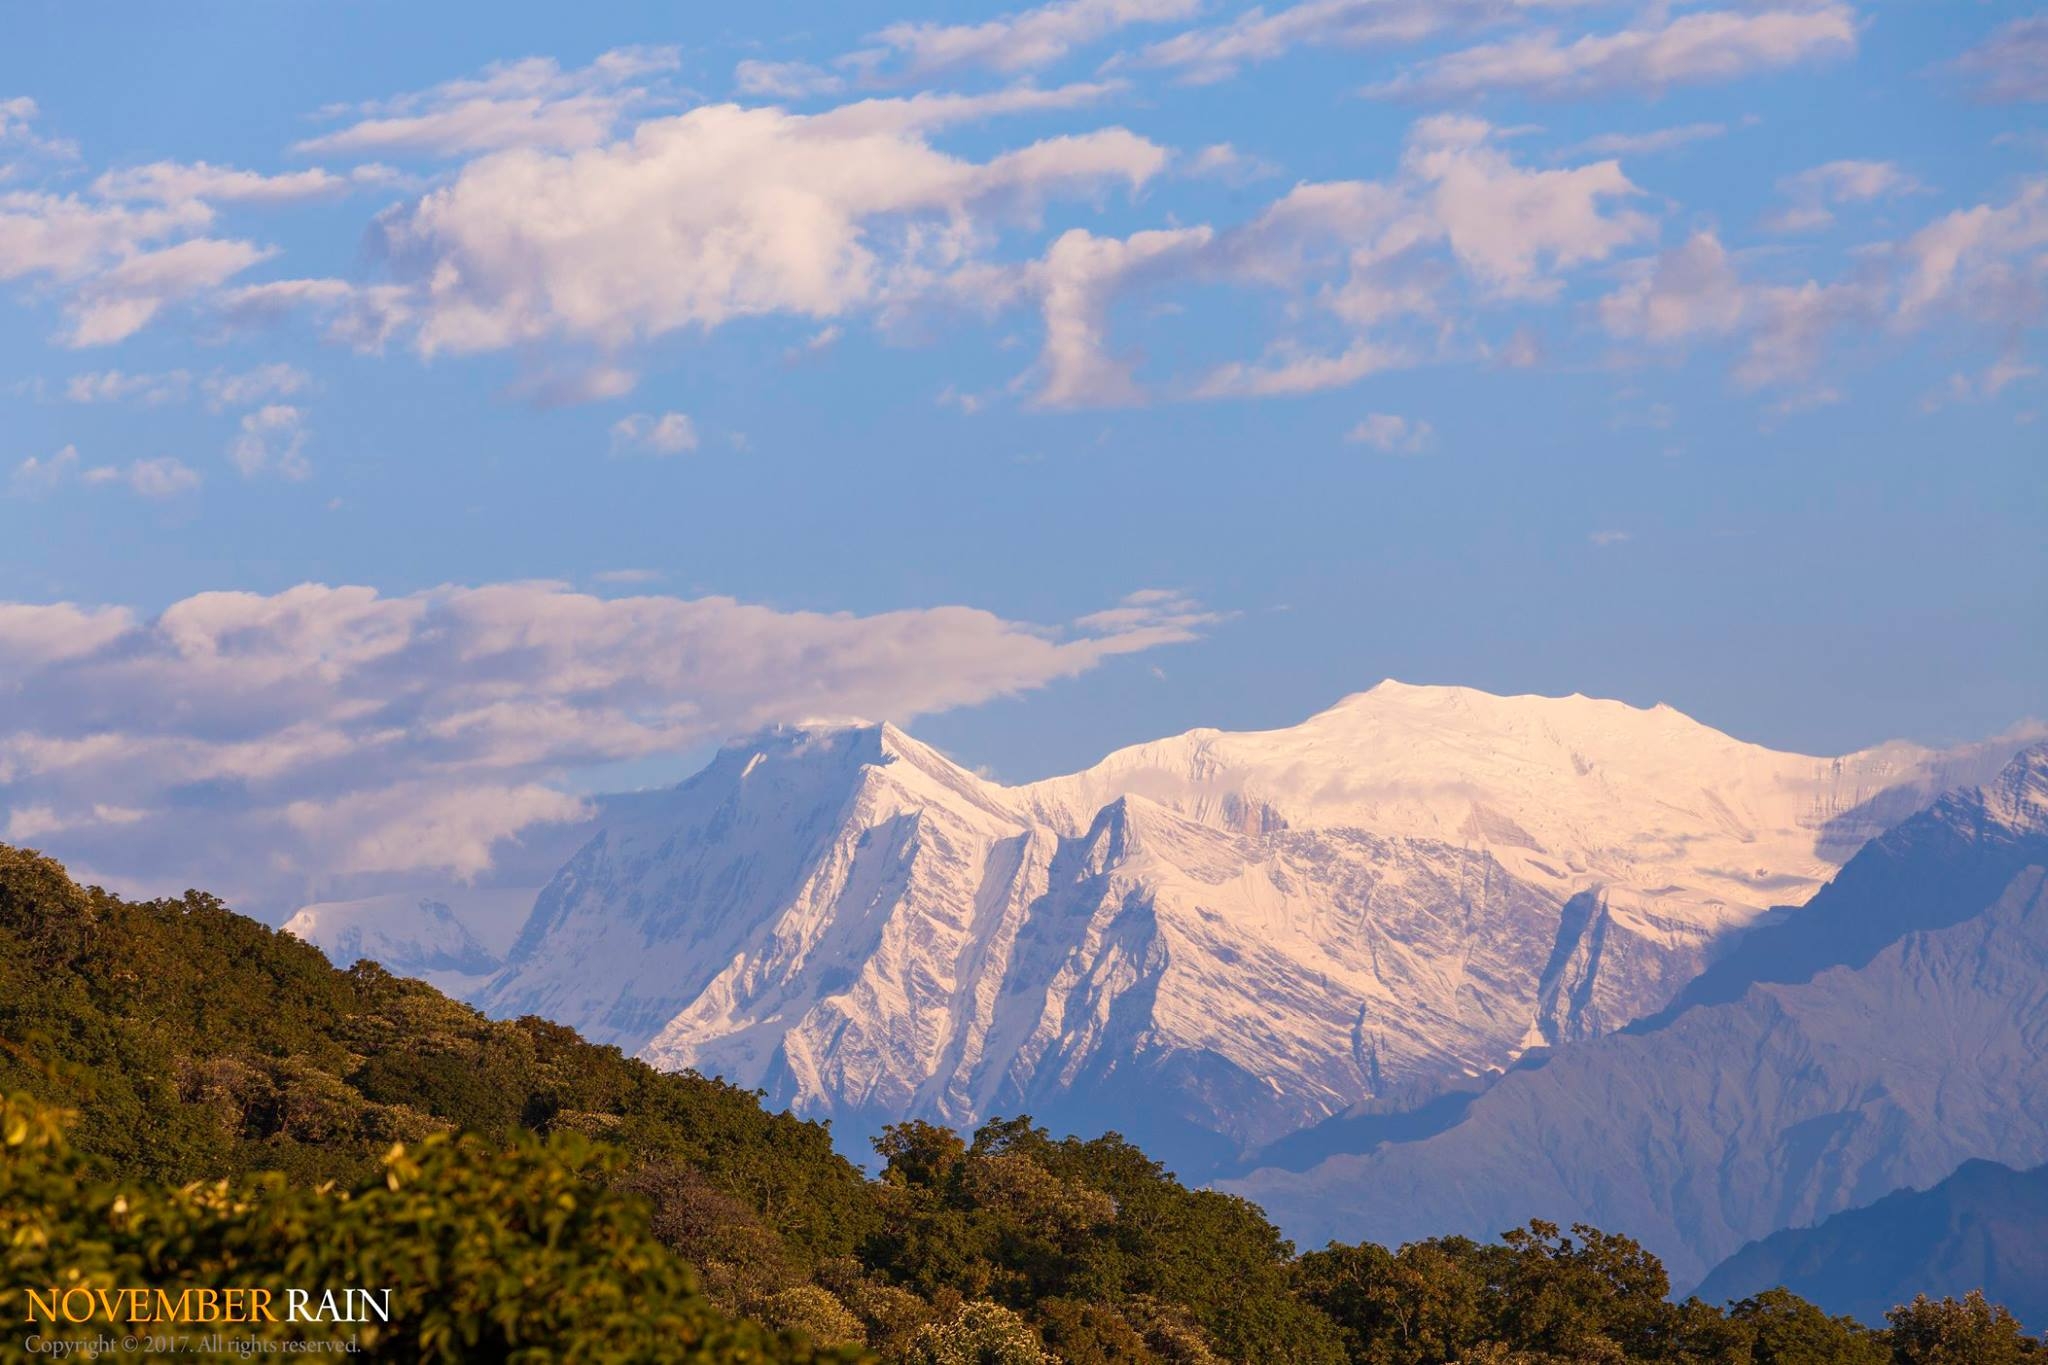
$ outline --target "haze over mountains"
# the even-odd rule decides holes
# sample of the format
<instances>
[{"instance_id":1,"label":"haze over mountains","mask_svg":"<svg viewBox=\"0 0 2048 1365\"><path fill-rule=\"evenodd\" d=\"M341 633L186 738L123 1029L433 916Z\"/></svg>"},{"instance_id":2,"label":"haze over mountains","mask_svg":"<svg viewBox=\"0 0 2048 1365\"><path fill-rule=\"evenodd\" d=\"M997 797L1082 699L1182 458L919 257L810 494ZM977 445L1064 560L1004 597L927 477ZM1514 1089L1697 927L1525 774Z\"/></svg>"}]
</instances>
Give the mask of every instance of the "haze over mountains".
<instances>
[{"instance_id":1,"label":"haze over mountains","mask_svg":"<svg viewBox=\"0 0 2048 1365\"><path fill-rule=\"evenodd\" d=\"M1084 773L1011 788L977 777L891 726L777 730L731 747L681 787L624 802L544 889L498 974L473 997L494 1013L540 1012L665 1065L722 1074L853 1131L910 1113L961 1124L1024 1109L1057 1126L1124 1129L1189 1171L1211 1170L1336 1114L1411 1110L1449 1092L1477 1090L1530 1049L1591 1039L1665 1007L1731 937L1778 907L1804 902L1862 842L1948 787L1984 780L2011 752L2011 743L1940 752L1894 744L1835 759L1784 754L1739 742L1672 711L1583 698L1514 697L1386 682L1290 729L1245 735L1203 730L1117 752ZM340 917L307 931L335 951Z\"/></svg>"}]
</instances>

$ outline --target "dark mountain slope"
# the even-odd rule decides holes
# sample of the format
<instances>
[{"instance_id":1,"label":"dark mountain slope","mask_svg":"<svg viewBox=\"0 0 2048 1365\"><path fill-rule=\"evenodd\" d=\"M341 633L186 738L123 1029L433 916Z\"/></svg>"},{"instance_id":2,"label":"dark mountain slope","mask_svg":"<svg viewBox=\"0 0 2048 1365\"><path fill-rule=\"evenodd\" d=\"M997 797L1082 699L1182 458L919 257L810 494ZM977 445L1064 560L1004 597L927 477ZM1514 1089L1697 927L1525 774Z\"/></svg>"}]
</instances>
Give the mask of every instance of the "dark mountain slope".
<instances>
[{"instance_id":1,"label":"dark mountain slope","mask_svg":"<svg viewBox=\"0 0 2048 1365\"><path fill-rule=\"evenodd\" d=\"M1989 1161L1970 1161L1931 1190L1902 1190L1866 1206L1836 1214L1813 1227L1785 1230L1744 1247L1712 1271L1696 1291L1710 1304L1742 1299L1773 1287L1785 1287L1827 1310L1878 1325L1891 1307L1918 1292L1958 1296L1978 1288L2029 1323L2048 1319L2048 1164L2023 1172Z\"/></svg>"}]
</instances>

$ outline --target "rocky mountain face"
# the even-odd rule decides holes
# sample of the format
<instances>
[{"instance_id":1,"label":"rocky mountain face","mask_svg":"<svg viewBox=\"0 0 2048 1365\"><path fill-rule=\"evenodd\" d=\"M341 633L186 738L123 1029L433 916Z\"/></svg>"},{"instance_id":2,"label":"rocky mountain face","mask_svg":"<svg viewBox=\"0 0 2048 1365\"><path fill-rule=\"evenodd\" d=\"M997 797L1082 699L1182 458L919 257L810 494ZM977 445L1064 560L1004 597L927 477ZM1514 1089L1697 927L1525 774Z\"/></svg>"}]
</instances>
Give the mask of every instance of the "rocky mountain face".
<instances>
[{"instance_id":1,"label":"rocky mountain face","mask_svg":"<svg viewBox=\"0 0 2048 1365\"><path fill-rule=\"evenodd\" d=\"M1433 1133L1315 1159L1305 1170L1261 1169L1227 1186L1261 1203L1298 1242L1369 1239L1390 1244L1451 1231L1486 1237L1533 1217L1625 1229L1663 1258L1681 1288L1749 1241L1877 1200L1895 1189L1934 1185L1973 1157L2030 1168L2048 1159L2048 744L2023 751L1987 787L1950 794L1861 851L1807 906L1752 934L1659 1015L1597 1040L1523 1063Z\"/></svg>"},{"instance_id":2,"label":"rocky mountain face","mask_svg":"<svg viewBox=\"0 0 2048 1365\"><path fill-rule=\"evenodd\" d=\"M1996 1162L1973 1160L1929 1190L1900 1190L1870 1205L1832 1215L1815 1226L1784 1230L1744 1247L1715 1268L1697 1288L1701 1299L1719 1305L1781 1285L1829 1311L1880 1326L1887 1309L1920 1293L1958 1298L1977 1288L2030 1326L2048 1320L2048 1165L2018 1172Z\"/></svg>"},{"instance_id":3,"label":"rocky mountain face","mask_svg":"<svg viewBox=\"0 0 2048 1365\"><path fill-rule=\"evenodd\" d=\"M1334 1114L1404 1111L1482 1084L1532 1049L1597 1037L1666 1007L1734 934L1811 895L1878 826L2005 757L1996 746L1945 754L1894 745L1835 760L1784 754L1737 742L1672 710L1385 683L1291 729L1246 735L1204 730L1118 752L1087 772L1013 788L979 778L891 726L777 730L729 748L683 786L623 804L542 891L501 972L474 997L494 1014L545 1014L667 1067L690 1067L767 1090L773 1101L856 1128L912 1114L962 1124L1018 1110L1076 1129L1122 1128L1190 1172L1211 1168Z\"/></svg>"}]
</instances>

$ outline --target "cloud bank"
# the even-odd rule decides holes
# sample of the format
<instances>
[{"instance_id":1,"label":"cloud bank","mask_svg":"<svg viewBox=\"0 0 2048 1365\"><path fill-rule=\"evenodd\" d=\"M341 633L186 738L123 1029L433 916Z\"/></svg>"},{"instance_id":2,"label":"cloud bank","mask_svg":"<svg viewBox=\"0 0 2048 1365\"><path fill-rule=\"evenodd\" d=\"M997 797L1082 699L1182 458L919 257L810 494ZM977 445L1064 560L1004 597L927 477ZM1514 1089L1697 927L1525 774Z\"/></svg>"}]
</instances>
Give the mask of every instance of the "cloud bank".
<instances>
[{"instance_id":1,"label":"cloud bank","mask_svg":"<svg viewBox=\"0 0 2048 1365\"><path fill-rule=\"evenodd\" d=\"M386 596L368 587L304 585L273 594L216 591L182 599L150 619L118 607L0 603L0 694L8 698L0 741L0 838L44 844L95 876L152 893L209 885L260 909L284 909L384 875L480 876L521 833L585 815L569 779L609 764L669 756L772 723L834 717L906 720L1070 679L1116 657L1193 639L1214 618L1177 594L1149 590L1061 630L1014 622L971 607L945 606L864 615L779 610L718 597L592 597L553 583L509 583Z\"/></svg>"}]
</instances>

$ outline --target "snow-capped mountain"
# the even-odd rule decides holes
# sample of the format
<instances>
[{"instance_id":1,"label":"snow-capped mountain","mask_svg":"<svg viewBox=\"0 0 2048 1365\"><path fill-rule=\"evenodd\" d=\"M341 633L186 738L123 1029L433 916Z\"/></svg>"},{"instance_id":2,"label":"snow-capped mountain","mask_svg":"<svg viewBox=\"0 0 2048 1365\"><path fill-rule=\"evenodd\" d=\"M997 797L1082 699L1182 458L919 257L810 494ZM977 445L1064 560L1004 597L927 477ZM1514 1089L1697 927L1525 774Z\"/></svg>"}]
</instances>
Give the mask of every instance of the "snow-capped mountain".
<instances>
[{"instance_id":1,"label":"snow-capped mountain","mask_svg":"<svg viewBox=\"0 0 2048 1365\"><path fill-rule=\"evenodd\" d=\"M2048 1158L2048 744L2023 751L1987 787L1951 793L1863 849L1811 903L1744 941L1665 1017L1516 1068L1439 1133L1328 1156L1303 1170L1267 1167L1225 1186L1260 1203L1296 1241L1400 1241L1455 1232L1485 1238L1533 1217L1625 1229L1662 1258L1681 1288L1748 1241L1873 1201L1896 1189L1930 1187L1975 1157L2031 1168Z\"/></svg>"},{"instance_id":2,"label":"snow-capped mountain","mask_svg":"<svg viewBox=\"0 0 2048 1365\"><path fill-rule=\"evenodd\" d=\"M810 1114L862 1121L916 1114L962 1124L1004 1112L1140 1135L1192 1170L1354 1107L1405 1108L1500 1071L1532 1047L1601 1034L1665 1005L1725 939L1775 906L1803 902L1870 834L1950 785L1982 779L2014 745L1940 753L1895 744L1833 760L1780 753L1734 740L1671 710L1588 699L1515 697L1387 682L1290 729L1244 735L1203 730L1118 752L1084 773L1011 788L979 778L891 726L778 729L729 748L680 788L624 806L545 888L499 975L476 998L491 1012L545 1014L667 1066L725 1075Z\"/></svg>"}]
</instances>

